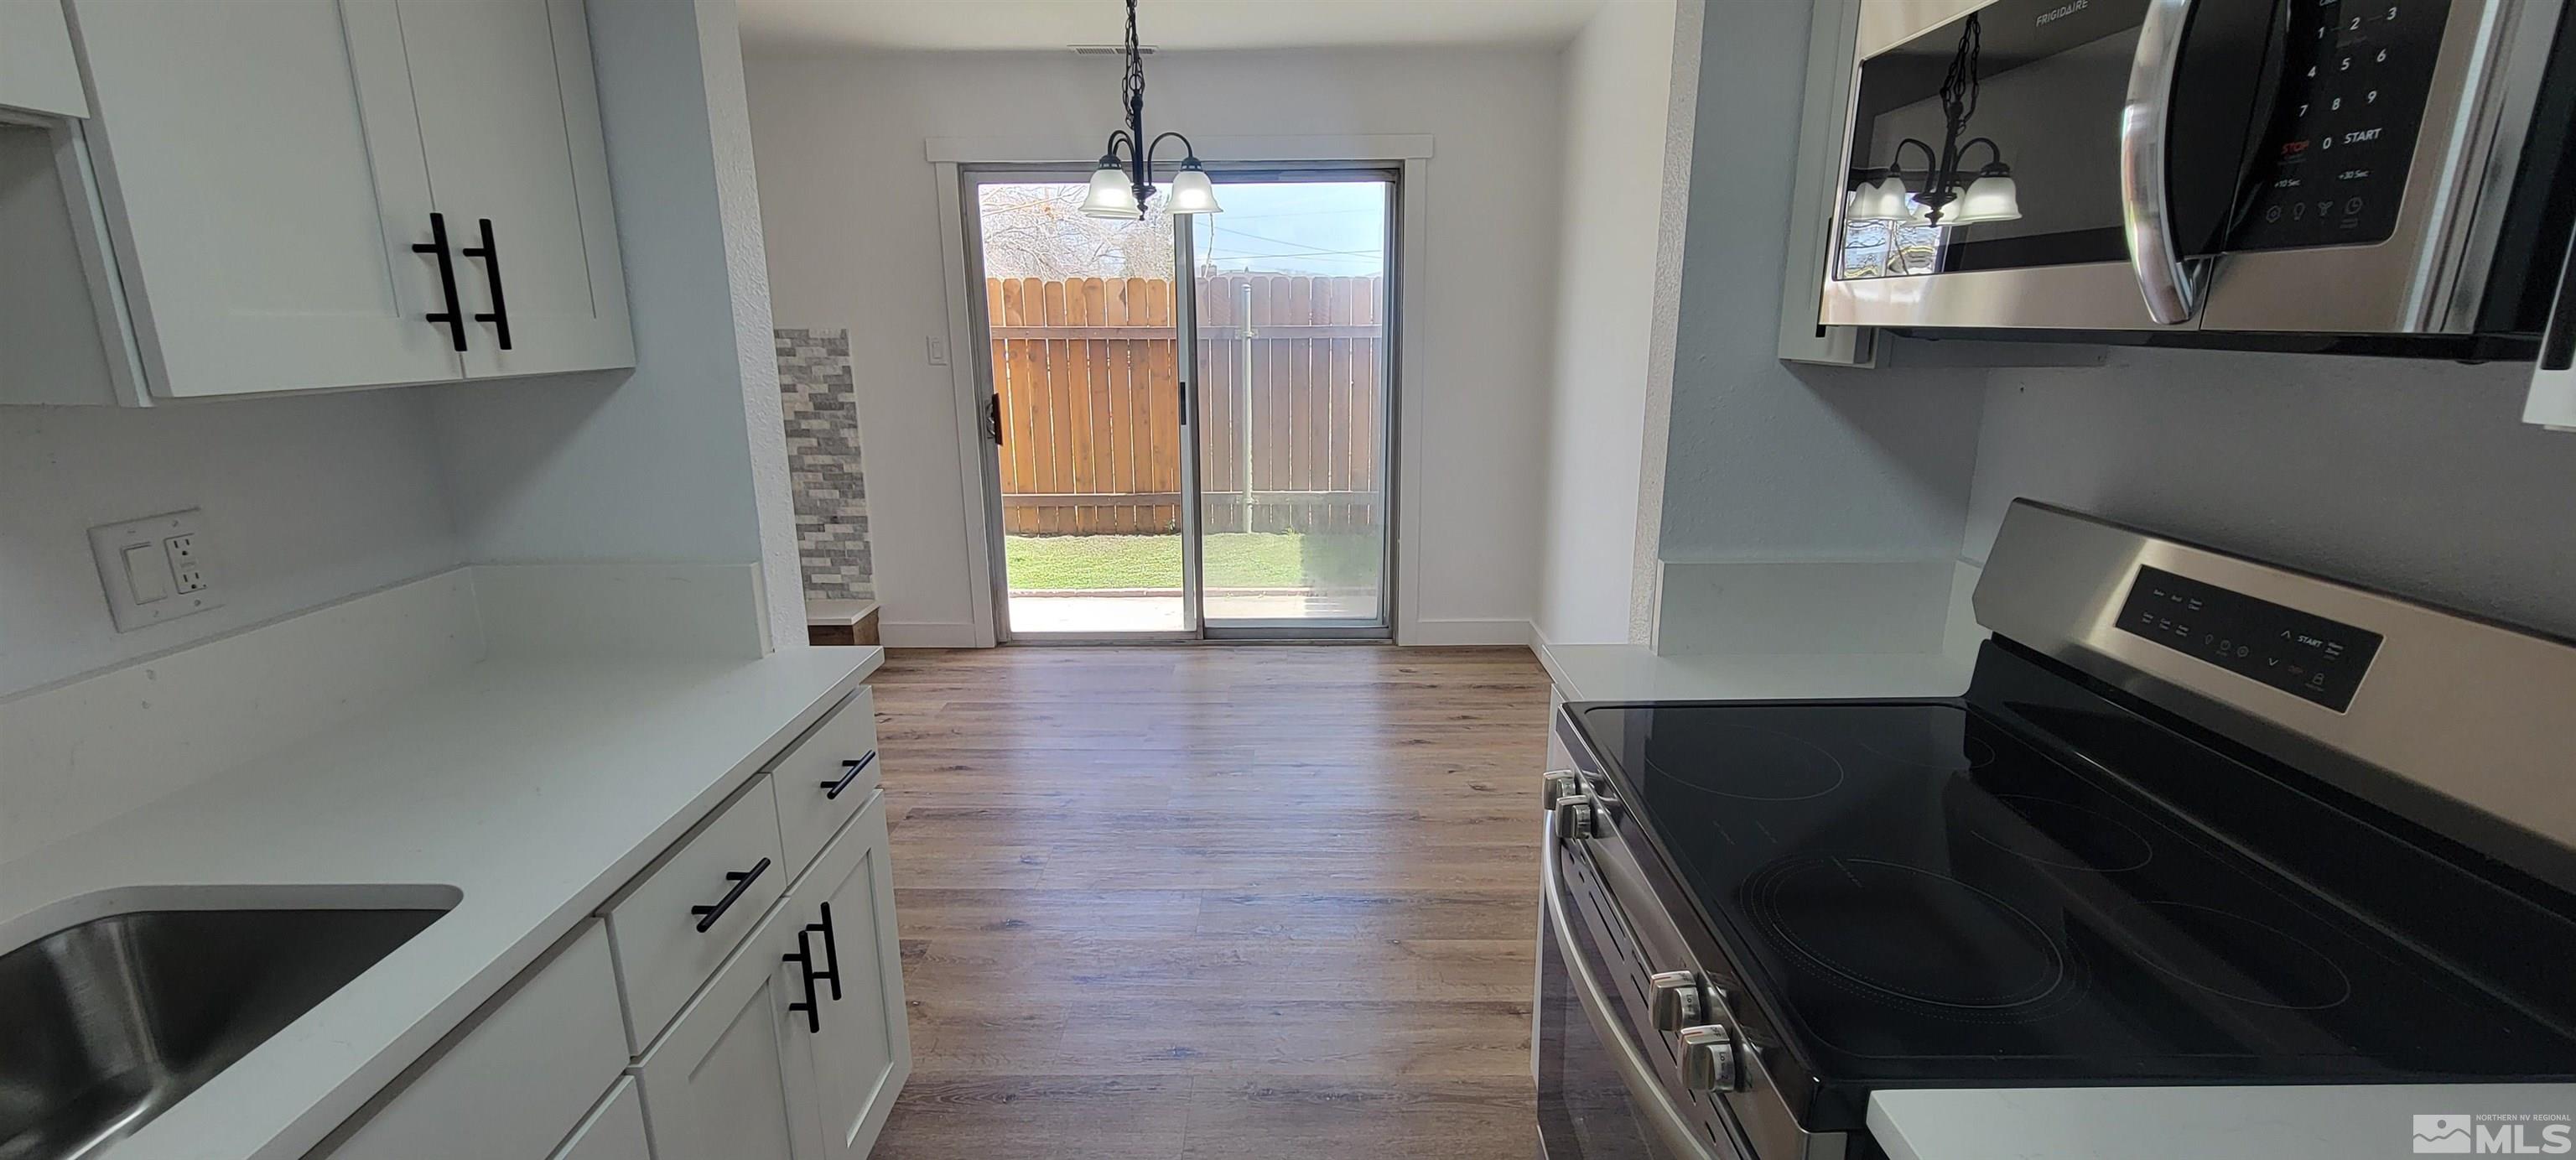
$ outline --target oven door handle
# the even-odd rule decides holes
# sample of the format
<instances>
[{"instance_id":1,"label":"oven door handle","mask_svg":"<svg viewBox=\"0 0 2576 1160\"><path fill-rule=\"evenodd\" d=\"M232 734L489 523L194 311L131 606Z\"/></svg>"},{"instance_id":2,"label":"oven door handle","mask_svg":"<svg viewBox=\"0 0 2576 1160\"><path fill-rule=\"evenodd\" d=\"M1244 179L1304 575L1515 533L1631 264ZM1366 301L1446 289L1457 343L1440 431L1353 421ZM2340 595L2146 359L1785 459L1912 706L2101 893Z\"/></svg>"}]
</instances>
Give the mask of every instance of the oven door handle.
<instances>
[{"instance_id":1,"label":"oven door handle","mask_svg":"<svg viewBox=\"0 0 2576 1160\"><path fill-rule=\"evenodd\" d=\"M2173 92L2194 0L2149 0L2132 64L2120 127L2120 189L2123 223L2132 267L2149 315L2157 323L2173 325L2189 322L2199 306L2198 286L2177 241L2168 169Z\"/></svg>"},{"instance_id":2,"label":"oven door handle","mask_svg":"<svg viewBox=\"0 0 2576 1160\"><path fill-rule=\"evenodd\" d=\"M1632 1041L1609 993L1574 939L1558 863L1560 848L1555 810L1546 813L1542 866L1542 892L1546 915L1581 1006L1607 1047L1610 1059L1628 1090L1635 1096L1643 1119L1679 1160L1722 1160L1697 1133L1693 1124L1673 1099L1641 1048Z\"/></svg>"}]
</instances>

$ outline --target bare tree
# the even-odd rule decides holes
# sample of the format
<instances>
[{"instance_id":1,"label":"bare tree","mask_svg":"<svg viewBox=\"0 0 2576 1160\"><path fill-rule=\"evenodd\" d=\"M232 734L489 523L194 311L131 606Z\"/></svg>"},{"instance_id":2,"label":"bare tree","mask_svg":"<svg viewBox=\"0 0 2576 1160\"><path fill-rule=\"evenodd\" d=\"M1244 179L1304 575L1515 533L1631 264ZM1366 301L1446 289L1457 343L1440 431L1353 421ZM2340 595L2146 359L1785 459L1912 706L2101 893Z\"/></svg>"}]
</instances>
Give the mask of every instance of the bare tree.
<instances>
[{"instance_id":1,"label":"bare tree","mask_svg":"<svg viewBox=\"0 0 2576 1160\"><path fill-rule=\"evenodd\" d=\"M1173 275L1170 217L1158 197L1143 220L1094 218L1079 212L1087 190L1083 184L1048 184L983 185L978 191L986 276L1002 278L1036 278L1138 277L1169 280Z\"/></svg>"}]
</instances>

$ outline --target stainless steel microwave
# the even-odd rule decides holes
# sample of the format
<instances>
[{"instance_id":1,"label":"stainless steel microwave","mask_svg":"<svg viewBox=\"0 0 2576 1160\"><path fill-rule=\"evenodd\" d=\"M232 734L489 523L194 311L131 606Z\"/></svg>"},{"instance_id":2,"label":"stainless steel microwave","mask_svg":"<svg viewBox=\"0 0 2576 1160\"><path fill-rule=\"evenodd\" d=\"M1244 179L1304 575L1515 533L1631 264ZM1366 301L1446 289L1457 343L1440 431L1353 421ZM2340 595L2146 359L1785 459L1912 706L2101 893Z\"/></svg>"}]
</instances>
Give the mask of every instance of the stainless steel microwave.
<instances>
[{"instance_id":1,"label":"stainless steel microwave","mask_svg":"<svg viewBox=\"0 0 2576 1160\"><path fill-rule=\"evenodd\" d=\"M2260 335L2409 339L2487 340L2474 354L2527 356L2547 316L2576 201L2566 187L2576 102L2558 58L2574 57L2556 0L1863 0L1818 323L1934 331L2063 331L2182 336L2193 345L2263 345Z\"/></svg>"}]
</instances>

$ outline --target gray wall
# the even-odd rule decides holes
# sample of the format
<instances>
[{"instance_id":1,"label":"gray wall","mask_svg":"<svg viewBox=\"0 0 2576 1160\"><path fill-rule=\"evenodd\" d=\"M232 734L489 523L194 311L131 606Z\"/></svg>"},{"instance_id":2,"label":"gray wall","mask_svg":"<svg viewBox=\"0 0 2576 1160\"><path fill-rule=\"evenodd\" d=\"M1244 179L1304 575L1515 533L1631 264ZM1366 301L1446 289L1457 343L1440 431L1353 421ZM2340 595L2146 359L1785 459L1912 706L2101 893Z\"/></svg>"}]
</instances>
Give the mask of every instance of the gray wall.
<instances>
[{"instance_id":1,"label":"gray wall","mask_svg":"<svg viewBox=\"0 0 2576 1160\"><path fill-rule=\"evenodd\" d=\"M2015 495L2043 499L2305 569L2576 637L2576 438L2519 423L2528 364L2466 367L2451 363L2177 351L2117 352L2103 369L1994 371L1985 403L1966 556L1982 562L2006 506Z\"/></svg>"},{"instance_id":2,"label":"gray wall","mask_svg":"<svg viewBox=\"0 0 2576 1160\"><path fill-rule=\"evenodd\" d=\"M100 407L0 407L0 696L187 644L325 602L453 567L462 552L440 485L441 475L423 393L398 391L270 400L234 400L136 410ZM91 526L187 507L204 509L226 606L123 634L115 631L86 536Z\"/></svg>"}]
</instances>

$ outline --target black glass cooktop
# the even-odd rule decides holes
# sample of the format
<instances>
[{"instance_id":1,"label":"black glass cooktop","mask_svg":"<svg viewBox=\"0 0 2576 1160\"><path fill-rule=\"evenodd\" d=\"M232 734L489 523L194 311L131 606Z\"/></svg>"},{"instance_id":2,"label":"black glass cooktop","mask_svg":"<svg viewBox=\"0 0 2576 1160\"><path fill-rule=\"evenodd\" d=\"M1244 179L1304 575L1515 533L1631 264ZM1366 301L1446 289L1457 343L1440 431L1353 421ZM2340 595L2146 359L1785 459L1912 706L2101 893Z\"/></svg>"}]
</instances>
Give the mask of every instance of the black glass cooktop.
<instances>
[{"instance_id":1,"label":"black glass cooktop","mask_svg":"<svg viewBox=\"0 0 2576 1160\"><path fill-rule=\"evenodd\" d=\"M2576 1042L2541 1015L2377 927L2139 788L1963 702L1581 706L1576 718L1625 803L1696 900L1776 1039L1819 1086L2015 1081L2100 1082L2565 1076L2576 1072ZM2197 768L2194 777L2224 789L2230 777L2278 789L2249 771ZM2279 817L2289 827L2352 825L2350 817Z\"/></svg>"}]
</instances>

